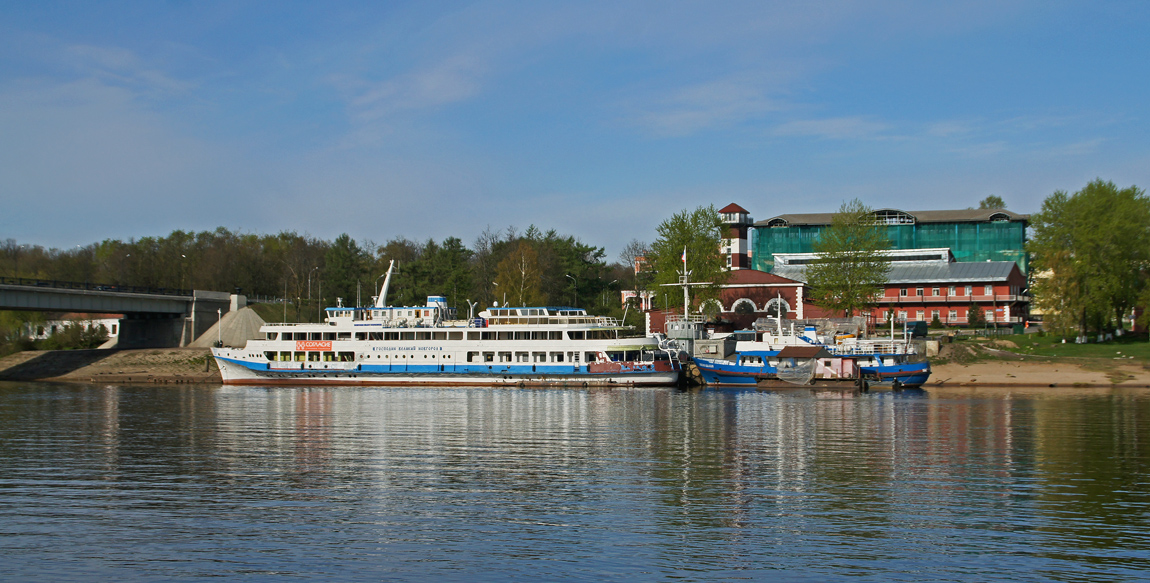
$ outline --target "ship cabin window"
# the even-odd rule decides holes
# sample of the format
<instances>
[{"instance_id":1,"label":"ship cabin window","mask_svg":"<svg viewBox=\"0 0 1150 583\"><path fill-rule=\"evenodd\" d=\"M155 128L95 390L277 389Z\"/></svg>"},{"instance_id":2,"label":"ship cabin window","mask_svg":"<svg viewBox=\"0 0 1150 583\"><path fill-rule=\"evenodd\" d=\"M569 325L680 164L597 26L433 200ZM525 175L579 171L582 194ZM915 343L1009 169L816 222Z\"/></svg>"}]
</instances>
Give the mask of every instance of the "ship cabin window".
<instances>
[{"instance_id":1,"label":"ship cabin window","mask_svg":"<svg viewBox=\"0 0 1150 583\"><path fill-rule=\"evenodd\" d=\"M364 332L356 332L355 335L355 340L366 340L368 336L368 333Z\"/></svg>"},{"instance_id":2,"label":"ship cabin window","mask_svg":"<svg viewBox=\"0 0 1150 583\"><path fill-rule=\"evenodd\" d=\"M400 340L415 340L415 332L400 332Z\"/></svg>"},{"instance_id":3,"label":"ship cabin window","mask_svg":"<svg viewBox=\"0 0 1150 583\"><path fill-rule=\"evenodd\" d=\"M338 360L341 362L352 362L355 360L355 356L353 352L338 352Z\"/></svg>"},{"instance_id":4,"label":"ship cabin window","mask_svg":"<svg viewBox=\"0 0 1150 583\"><path fill-rule=\"evenodd\" d=\"M533 352L532 355L532 362L539 363L543 363L547 361L547 354L544 352Z\"/></svg>"},{"instance_id":5,"label":"ship cabin window","mask_svg":"<svg viewBox=\"0 0 1150 583\"><path fill-rule=\"evenodd\" d=\"M550 352L550 362L564 362L564 352Z\"/></svg>"},{"instance_id":6,"label":"ship cabin window","mask_svg":"<svg viewBox=\"0 0 1150 583\"><path fill-rule=\"evenodd\" d=\"M336 340L336 333L322 333L322 339L325 340Z\"/></svg>"},{"instance_id":7,"label":"ship cabin window","mask_svg":"<svg viewBox=\"0 0 1150 583\"><path fill-rule=\"evenodd\" d=\"M495 353L493 352L484 352L483 355L483 361L486 362L493 362Z\"/></svg>"},{"instance_id":8,"label":"ship cabin window","mask_svg":"<svg viewBox=\"0 0 1150 583\"><path fill-rule=\"evenodd\" d=\"M306 361L307 357L307 352L294 352L294 360L297 362L302 362Z\"/></svg>"},{"instance_id":9,"label":"ship cabin window","mask_svg":"<svg viewBox=\"0 0 1150 583\"><path fill-rule=\"evenodd\" d=\"M549 334L549 340L562 340L563 335L562 331L551 331L547 334Z\"/></svg>"},{"instance_id":10,"label":"ship cabin window","mask_svg":"<svg viewBox=\"0 0 1150 583\"><path fill-rule=\"evenodd\" d=\"M279 352L279 356L278 360L284 362L292 360L292 352L288 351Z\"/></svg>"},{"instance_id":11,"label":"ship cabin window","mask_svg":"<svg viewBox=\"0 0 1150 583\"><path fill-rule=\"evenodd\" d=\"M316 362L320 361L321 353L312 351L314 352L307 352L307 360L310 362Z\"/></svg>"},{"instance_id":12,"label":"ship cabin window","mask_svg":"<svg viewBox=\"0 0 1150 583\"><path fill-rule=\"evenodd\" d=\"M484 331L485 332L481 332L481 339L484 340L492 340L496 338L496 334L497 333Z\"/></svg>"},{"instance_id":13,"label":"ship cabin window","mask_svg":"<svg viewBox=\"0 0 1150 583\"><path fill-rule=\"evenodd\" d=\"M469 331L468 333L467 331L467 339L470 340L476 340L480 339L480 332L473 332Z\"/></svg>"},{"instance_id":14,"label":"ship cabin window","mask_svg":"<svg viewBox=\"0 0 1150 583\"><path fill-rule=\"evenodd\" d=\"M474 362L478 360L479 354L478 352L466 352L466 362Z\"/></svg>"},{"instance_id":15,"label":"ship cabin window","mask_svg":"<svg viewBox=\"0 0 1150 583\"><path fill-rule=\"evenodd\" d=\"M333 352L323 352L322 355L322 360L325 362L332 362L335 360L334 356L335 356Z\"/></svg>"},{"instance_id":16,"label":"ship cabin window","mask_svg":"<svg viewBox=\"0 0 1150 583\"><path fill-rule=\"evenodd\" d=\"M432 339L437 340L446 340L447 338L447 332L435 332L433 333L432 334Z\"/></svg>"},{"instance_id":17,"label":"ship cabin window","mask_svg":"<svg viewBox=\"0 0 1150 583\"><path fill-rule=\"evenodd\" d=\"M568 333L569 339L574 340L580 340L584 339L584 331L569 331Z\"/></svg>"},{"instance_id":18,"label":"ship cabin window","mask_svg":"<svg viewBox=\"0 0 1150 583\"><path fill-rule=\"evenodd\" d=\"M502 340L509 340L514 339L514 332L498 332L497 339Z\"/></svg>"},{"instance_id":19,"label":"ship cabin window","mask_svg":"<svg viewBox=\"0 0 1150 583\"><path fill-rule=\"evenodd\" d=\"M416 332L416 340L430 340L432 336L432 332Z\"/></svg>"},{"instance_id":20,"label":"ship cabin window","mask_svg":"<svg viewBox=\"0 0 1150 583\"><path fill-rule=\"evenodd\" d=\"M267 333L266 334L266 339L269 340L277 340L278 333L274 332L269 332Z\"/></svg>"},{"instance_id":21,"label":"ship cabin window","mask_svg":"<svg viewBox=\"0 0 1150 583\"><path fill-rule=\"evenodd\" d=\"M265 356L266 360L273 361L279 360L278 359L278 353L275 351L267 351L269 352L265 352Z\"/></svg>"},{"instance_id":22,"label":"ship cabin window","mask_svg":"<svg viewBox=\"0 0 1150 583\"><path fill-rule=\"evenodd\" d=\"M283 332L281 336L282 341L283 340L293 340L293 334L290 332Z\"/></svg>"},{"instance_id":23,"label":"ship cabin window","mask_svg":"<svg viewBox=\"0 0 1150 583\"><path fill-rule=\"evenodd\" d=\"M463 340L463 332L453 331L447 333L449 340Z\"/></svg>"},{"instance_id":24,"label":"ship cabin window","mask_svg":"<svg viewBox=\"0 0 1150 583\"><path fill-rule=\"evenodd\" d=\"M339 340L350 340L351 338L351 333L349 332L340 332L339 334L338 332L336 338Z\"/></svg>"},{"instance_id":25,"label":"ship cabin window","mask_svg":"<svg viewBox=\"0 0 1150 583\"><path fill-rule=\"evenodd\" d=\"M593 352L586 352L584 357L584 361L587 362L593 362L598 359L597 358L597 353Z\"/></svg>"},{"instance_id":26,"label":"ship cabin window","mask_svg":"<svg viewBox=\"0 0 1150 583\"><path fill-rule=\"evenodd\" d=\"M525 352L515 352L515 361L525 363L530 362L529 357L529 353Z\"/></svg>"},{"instance_id":27,"label":"ship cabin window","mask_svg":"<svg viewBox=\"0 0 1150 583\"><path fill-rule=\"evenodd\" d=\"M499 362L512 362L512 352L499 352Z\"/></svg>"}]
</instances>

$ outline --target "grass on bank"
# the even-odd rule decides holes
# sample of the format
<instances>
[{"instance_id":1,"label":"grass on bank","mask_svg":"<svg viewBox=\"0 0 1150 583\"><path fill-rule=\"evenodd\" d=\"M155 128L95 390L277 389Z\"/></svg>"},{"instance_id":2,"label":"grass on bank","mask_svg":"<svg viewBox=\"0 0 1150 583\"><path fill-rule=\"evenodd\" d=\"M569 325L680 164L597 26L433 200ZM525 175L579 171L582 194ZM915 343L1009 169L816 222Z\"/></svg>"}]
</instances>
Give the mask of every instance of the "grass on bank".
<instances>
[{"instance_id":1,"label":"grass on bank","mask_svg":"<svg viewBox=\"0 0 1150 583\"><path fill-rule=\"evenodd\" d=\"M1127 362L1150 365L1150 343L1145 335L1126 335L1099 343L1075 344L1072 337L1063 342L1063 337L1054 335L1024 334L989 337L956 337L948 349L944 349L945 356L939 361L967 364L981 360L989 360L1003 357L985 349L992 349L1020 355L1051 359L1089 359L1100 362L1107 361L1114 363Z\"/></svg>"}]
</instances>

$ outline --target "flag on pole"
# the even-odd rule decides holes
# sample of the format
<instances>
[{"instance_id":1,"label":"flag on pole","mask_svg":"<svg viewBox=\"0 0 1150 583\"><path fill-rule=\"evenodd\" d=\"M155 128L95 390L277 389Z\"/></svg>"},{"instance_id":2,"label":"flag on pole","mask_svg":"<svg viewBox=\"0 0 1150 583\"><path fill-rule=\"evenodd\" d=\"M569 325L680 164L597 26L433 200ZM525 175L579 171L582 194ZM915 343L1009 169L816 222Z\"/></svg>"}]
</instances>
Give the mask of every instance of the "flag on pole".
<instances>
[{"instance_id":1,"label":"flag on pole","mask_svg":"<svg viewBox=\"0 0 1150 583\"><path fill-rule=\"evenodd\" d=\"M684 247L684 248L681 259L685 266L687 254L686 251L686 247Z\"/></svg>"}]
</instances>

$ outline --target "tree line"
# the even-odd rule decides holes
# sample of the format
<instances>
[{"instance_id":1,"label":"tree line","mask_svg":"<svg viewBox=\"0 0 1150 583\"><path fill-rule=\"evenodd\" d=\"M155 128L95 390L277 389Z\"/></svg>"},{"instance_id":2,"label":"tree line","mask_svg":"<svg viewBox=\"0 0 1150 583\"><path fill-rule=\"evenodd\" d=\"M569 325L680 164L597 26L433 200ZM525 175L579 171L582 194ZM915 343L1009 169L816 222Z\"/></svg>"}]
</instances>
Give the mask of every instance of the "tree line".
<instances>
[{"instance_id":1,"label":"tree line","mask_svg":"<svg viewBox=\"0 0 1150 583\"><path fill-rule=\"evenodd\" d=\"M253 297L284 298L293 310L288 319L311 321L321 303L334 306L337 300L346 306L371 304L393 259L396 267L390 285L389 304L422 305L427 295L442 295L465 315L470 301L480 310L497 302L513 305L572 305L602 312L619 312L618 292L625 283L628 267L606 263L604 249L565 235L531 226L526 231L486 229L469 247L456 237L418 242L398 236L382 244L355 240L345 233L330 241L288 231L273 234L249 234L222 228L200 232L174 231L167 236L122 240L111 239L69 249L45 248L8 239L0 247L0 273L5 277L185 290L196 289L241 293Z\"/></svg>"}]
</instances>

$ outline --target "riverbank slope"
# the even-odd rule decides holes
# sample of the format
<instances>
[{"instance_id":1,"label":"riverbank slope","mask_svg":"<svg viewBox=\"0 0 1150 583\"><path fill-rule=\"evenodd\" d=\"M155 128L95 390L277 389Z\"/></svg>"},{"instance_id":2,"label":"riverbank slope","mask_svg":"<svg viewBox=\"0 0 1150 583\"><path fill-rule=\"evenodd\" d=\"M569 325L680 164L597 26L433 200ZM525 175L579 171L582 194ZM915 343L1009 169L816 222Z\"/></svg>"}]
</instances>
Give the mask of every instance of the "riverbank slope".
<instances>
[{"instance_id":1,"label":"riverbank slope","mask_svg":"<svg viewBox=\"0 0 1150 583\"><path fill-rule=\"evenodd\" d=\"M41 351L25 351L0 358L0 381L38 380L81 382L136 383L222 383L219 371L207 348L122 349Z\"/></svg>"}]
</instances>

